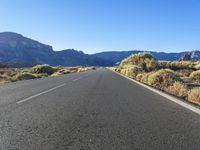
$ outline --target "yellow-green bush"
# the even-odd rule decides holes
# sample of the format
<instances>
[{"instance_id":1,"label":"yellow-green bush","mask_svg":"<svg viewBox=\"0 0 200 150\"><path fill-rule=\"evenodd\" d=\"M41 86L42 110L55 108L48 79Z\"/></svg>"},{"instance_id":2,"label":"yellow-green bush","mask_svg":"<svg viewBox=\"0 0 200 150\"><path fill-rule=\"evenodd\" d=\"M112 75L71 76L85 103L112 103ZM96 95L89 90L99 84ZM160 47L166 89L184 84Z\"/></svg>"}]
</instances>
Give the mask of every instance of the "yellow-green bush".
<instances>
[{"instance_id":1,"label":"yellow-green bush","mask_svg":"<svg viewBox=\"0 0 200 150\"><path fill-rule=\"evenodd\" d=\"M35 66L31 68L28 70L29 72L38 74L41 73L45 73L49 75L52 74L57 71L57 69L51 66L47 65L39 65Z\"/></svg>"},{"instance_id":2,"label":"yellow-green bush","mask_svg":"<svg viewBox=\"0 0 200 150\"><path fill-rule=\"evenodd\" d=\"M192 69L181 69L179 70L178 70L175 72L177 76L182 77L189 77L190 75L193 71Z\"/></svg>"},{"instance_id":3,"label":"yellow-green bush","mask_svg":"<svg viewBox=\"0 0 200 150\"><path fill-rule=\"evenodd\" d=\"M171 94L182 98L186 98L188 94L188 90L186 86L183 84L179 82L175 82L173 85L166 88L166 92L172 93Z\"/></svg>"},{"instance_id":4,"label":"yellow-green bush","mask_svg":"<svg viewBox=\"0 0 200 150\"><path fill-rule=\"evenodd\" d=\"M159 70L153 73L148 76L148 84L152 86L157 87L161 89L165 89L163 88L170 86L176 81L177 81L177 78L174 72L175 71L173 71L169 69L163 69Z\"/></svg>"},{"instance_id":5,"label":"yellow-green bush","mask_svg":"<svg viewBox=\"0 0 200 150\"><path fill-rule=\"evenodd\" d=\"M76 72L78 72L79 67L67 67L71 73Z\"/></svg>"},{"instance_id":6,"label":"yellow-green bush","mask_svg":"<svg viewBox=\"0 0 200 150\"><path fill-rule=\"evenodd\" d=\"M188 100L199 105L200 105L200 88L193 88L193 89L189 91L188 98Z\"/></svg>"},{"instance_id":7,"label":"yellow-green bush","mask_svg":"<svg viewBox=\"0 0 200 150\"><path fill-rule=\"evenodd\" d=\"M131 65L135 65L140 67L145 71L151 71L156 69L157 67L157 62L156 60L151 54L147 53L137 53L139 54L134 54L123 60L120 64L120 68L123 68L124 66Z\"/></svg>"},{"instance_id":8,"label":"yellow-green bush","mask_svg":"<svg viewBox=\"0 0 200 150\"><path fill-rule=\"evenodd\" d=\"M140 73L143 72L142 68L138 66L134 65L128 65L122 69L121 72L123 74L132 78L135 78L139 72Z\"/></svg>"},{"instance_id":9,"label":"yellow-green bush","mask_svg":"<svg viewBox=\"0 0 200 150\"><path fill-rule=\"evenodd\" d=\"M30 73L24 72L20 72L22 73L18 73L16 76L17 81L18 80L22 80L35 79L36 77L36 76Z\"/></svg>"},{"instance_id":10,"label":"yellow-green bush","mask_svg":"<svg viewBox=\"0 0 200 150\"><path fill-rule=\"evenodd\" d=\"M195 79L200 80L200 70L196 70L198 71L193 71L190 75L191 78Z\"/></svg>"},{"instance_id":11,"label":"yellow-green bush","mask_svg":"<svg viewBox=\"0 0 200 150\"><path fill-rule=\"evenodd\" d=\"M190 69L194 68L195 64L196 66L195 62L191 61L160 61L158 62L159 68L166 68L174 70L185 69Z\"/></svg>"},{"instance_id":12,"label":"yellow-green bush","mask_svg":"<svg viewBox=\"0 0 200 150\"><path fill-rule=\"evenodd\" d=\"M141 81L142 78L144 73L140 73L136 76L136 80Z\"/></svg>"},{"instance_id":13,"label":"yellow-green bush","mask_svg":"<svg viewBox=\"0 0 200 150\"><path fill-rule=\"evenodd\" d=\"M38 65L31 68L0 68L0 83L11 82L19 80L25 80L39 78L51 76L55 76L63 74L67 74L67 73L83 71L92 70L97 69L94 67L66 67L58 66L54 67L47 65Z\"/></svg>"},{"instance_id":14,"label":"yellow-green bush","mask_svg":"<svg viewBox=\"0 0 200 150\"><path fill-rule=\"evenodd\" d=\"M200 63L196 65L195 64L195 69L200 70Z\"/></svg>"},{"instance_id":15,"label":"yellow-green bush","mask_svg":"<svg viewBox=\"0 0 200 150\"><path fill-rule=\"evenodd\" d=\"M70 70L67 68L63 68L57 71L58 72L61 74L66 74L70 73ZM55 71L55 73L56 73L56 72Z\"/></svg>"},{"instance_id":16,"label":"yellow-green bush","mask_svg":"<svg viewBox=\"0 0 200 150\"><path fill-rule=\"evenodd\" d=\"M148 84L148 79L150 75L154 73L155 72L150 72L146 73L138 74L139 75L135 78L138 80L144 83Z\"/></svg>"}]
</instances>

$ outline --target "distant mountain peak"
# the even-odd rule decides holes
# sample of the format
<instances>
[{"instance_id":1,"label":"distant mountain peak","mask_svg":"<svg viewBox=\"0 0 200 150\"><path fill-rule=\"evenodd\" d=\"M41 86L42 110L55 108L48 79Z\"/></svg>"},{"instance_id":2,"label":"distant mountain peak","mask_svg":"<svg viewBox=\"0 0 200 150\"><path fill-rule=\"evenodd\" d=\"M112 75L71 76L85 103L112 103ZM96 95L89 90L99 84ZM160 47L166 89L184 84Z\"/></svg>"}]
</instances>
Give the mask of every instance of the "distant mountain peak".
<instances>
[{"instance_id":1,"label":"distant mountain peak","mask_svg":"<svg viewBox=\"0 0 200 150\"><path fill-rule=\"evenodd\" d=\"M1 32L0 35L0 50L4 50L6 49L7 51L20 50L31 50L36 49L34 50L49 51L53 51L52 46L51 46L44 44L41 43L35 40L33 40L29 38L25 37L22 35L17 33L11 32Z\"/></svg>"},{"instance_id":2,"label":"distant mountain peak","mask_svg":"<svg viewBox=\"0 0 200 150\"><path fill-rule=\"evenodd\" d=\"M43 44L37 41L23 36L23 35L13 32L0 32L0 64L8 66L17 67L26 67L35 65L40 64L59 65L64 66L75 66L79 65L86 66L110 66L114 65L130 55L146 51L147 50L140 50L118 51L112 51L102 52L90 55L91 54L85 54L84 52L73 49L67 49L59 51L54 51L50 45ZM187 53L191 58L193 60L200 60L200 50L194 50L192 51L183 52L175 53L170 53L162 52L148 51L146 52L150 53L159 60L178 60L182 56Z\"/></svg>"},{"instance_id":3,"label":"distant mountain peak","mask_svg":"<svg viewBox=\"0 0 200 150\"><path fill-rule=\"evenodd\" d=\"M23 35L17 33L11 32L1 32L0 35L0 64L7 65L5 66L20 67L26 67L35 65L40 64L59 65L64 66L75 66L79 65L86 66L105 66L109 65L108 61L103 60L94 56L86 54L81 51L79 51L72 49L68 49L60 51L53 51L52 47L48 45L39 42L23 36Z\"/></svg>"},{"instance_id":4,"label":"distant mountain peak","mask_svg":"<svg viewBox=\"0 0 200 150\"><path fill-rule=\"evenodd\" d=\"M14 32L0 32L0 36L9 37L13 38L14 37L24 37L22 35Z\"/></svg>"}]
</instances>

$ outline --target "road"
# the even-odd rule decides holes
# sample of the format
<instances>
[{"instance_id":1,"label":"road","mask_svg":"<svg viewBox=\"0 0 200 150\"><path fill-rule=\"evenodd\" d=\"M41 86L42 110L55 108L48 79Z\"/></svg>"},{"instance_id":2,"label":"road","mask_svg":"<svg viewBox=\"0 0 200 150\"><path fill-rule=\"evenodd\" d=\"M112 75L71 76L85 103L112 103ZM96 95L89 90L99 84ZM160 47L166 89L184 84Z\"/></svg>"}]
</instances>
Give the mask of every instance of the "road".
<instances>
[{"instance_id":1,"label":"road","mask_svg":"<svg viewBox=\"0 0 200 150\"><path fill-rule=\"evenodd\" d=\"M196 150L200 149L200 116L185 108L169 100L138 85L107 69L97 69L99 70L71 74L55 77L23 81L5 84L0 86L0 149L3 150L92 150L152 150L158 149L169 150L173 149L184 150Z\"/></svg>"}]
</instances>

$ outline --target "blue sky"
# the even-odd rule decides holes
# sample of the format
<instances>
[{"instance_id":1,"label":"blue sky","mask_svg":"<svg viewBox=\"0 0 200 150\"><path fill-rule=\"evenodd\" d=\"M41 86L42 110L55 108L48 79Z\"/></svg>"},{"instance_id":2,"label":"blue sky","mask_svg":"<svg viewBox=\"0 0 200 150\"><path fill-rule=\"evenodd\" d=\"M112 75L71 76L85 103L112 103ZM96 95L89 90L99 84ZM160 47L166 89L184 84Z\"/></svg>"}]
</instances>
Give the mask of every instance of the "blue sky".
<instances>
[{"instance_id":1,"label":"blue sky","mask_svg":"<svg viewBox=\"0 0 200 150\"><path fill-rule=\"evenodd\" d=\"M135 49L159 51L171 52L200 49L200 0L0 0L0 32L7 31L17 32L26 36L44 43L52 45L55 50L60 50L70 48L81 50L87 53L93 53L101 51L120 50L128 50Z\"/></svg>"}]
</instances>

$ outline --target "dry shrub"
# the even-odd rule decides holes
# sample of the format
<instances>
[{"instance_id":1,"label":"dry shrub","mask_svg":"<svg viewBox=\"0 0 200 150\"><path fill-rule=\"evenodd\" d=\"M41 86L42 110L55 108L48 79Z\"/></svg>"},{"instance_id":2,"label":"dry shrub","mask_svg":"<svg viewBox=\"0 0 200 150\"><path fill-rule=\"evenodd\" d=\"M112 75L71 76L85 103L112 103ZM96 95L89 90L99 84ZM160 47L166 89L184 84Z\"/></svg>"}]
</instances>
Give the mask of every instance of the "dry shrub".
<instances>
[{"instance_id":1,"label":"dry shrub","mask_svg":"<svg viewBox=\"0 0 200 150\"><path fill-rule=\"evenodd\" d=\"M45 65L37 65L33 67L26 71L28 72L38 74L43 73L47 73L48 75L52 74L58 70L54 67L44 64Z\"/></svg>"},{"instance_id":2,"label":"dry shrub","mask_svg":"<svg viewBox=\"0 0 200 150\"><path fill-rule=\"evenodd\" d=\"M183 84L179 82L175 82L173 85L166 88L166 92L172 93L171 94L182 98L186 98L188 94L188 90L186 86Z\"/></svg>"},{"instance_id":3,"label":"dry shrub","mask_svg":"<svg viewBox=\"0 0 200 150\"><path fill-rule=\"evenodd\" d=\"M173 70L186 69L190 69L194 68L195 64L196 66L195 62L191 61L159 61L158 64L160 68L168 68Z\"/></svg>"},{"instance_id":4,"label":"dry shrub","mask_svg":"<svg viewBox=\"0 0 200 150\"><path fill-rule=\"evenodd\" d=\"M119 67L114 70L117 72L121 72L122 68Z\"/></svg>"},{"instance_id":5,"label":"dry shrub","mask_svg":"<svg viewBox=\"0 0 200 150\"><path fill-rule=\"evenodd\" d=\"M141 81L142 77L143 77L143 73L139 73L136 77L136 80Z\"/></svg>"},{"instance_id":6,"label":"dry shrub","mask_svg":"<svg viewBox=\"0 0 200 150\"><path fill-rule=\"evenodd\" d=\"M132 78L135 78L139 72L140 73L144 71L142 70L141 67L134 65L127 65L126 67L121 70L121 73Z\"/></svg>"},{"instance_id":7,"label":"dry shrub","mask_svg":"<svg viewBox=\"0 0 200 150\"><path fill-rule=\"evenodd\" d=\"M193 71L190 75L191 78L195 79L200 80L200 70L196 70L198 71Z\"/></svg>"},{"instance_id":8,"label":"dry shrub","mask_svg":"<svg viewBox=\"0 0 200 150\"><path fill-rule=\"evenodd\" d=\"M120 63L120 67L122 68L127 65L135 65L142 68L145 71L151 71L157 69L157 62L156 60L151 54L147 53L137 53L139 54L134 54L125 59Z\"/></svg>"},{"instance_id":9,"label":"dry shrub","mask_svg":"<svg viewBox=\"0 0 200 150\"><path fill-rule=\"evenodd\" d=\"M192 69L180 69L182 70L178 70L175 72L177 76L182 77L189 77L190 75L193 71Z\"/></svg>"},{"instance_id":10,"label":"dry shrub","mask_svg":"<svg viewBox=\"0 0 200 150\"><path fill-rule=\"evenodd\" d=\"M150 75L154 73L155 72L151 72L147 73L144 73L140 74L140 76L139 75L138 80L142 82L148 84L148 79ZM140 80L139 79L140 77Z\"/></svg>"},{"instance_id":11,"label":"dry shrub","mask_svg":"<svg viewBox=\"0 0 200 150\"><path fill-rule=\"evenodd\" d=\"M193 89L189 91L188 96L188 100L199 105L200 105L200 88L193 88Z\"/></svg>"},{"instance_id":12,"label":"dry shrub","mask_svg":"<svg viewBox=\"0 0 200 150\"><path fill-rule=\"evenodd\" d=\"M77 72L82 72L86 71L93 70L93 67L81 67L79 68L78 68Z\"/></svg>"},{"instance_id":13,"label":"dry shrub","mask_svg":"<svg viewBox=\"0 0 200 150\"><path fill-rule=\"evenodd\" d=\"M16 79L19 80L25 80L38 78L33 74L25 72L20 72L22 73L18 73L16 76Z\"/></svg>"},{"instance_id":14,"label":"dry shrub","mask_svg":"<svg viewBox=\"0 0 200 150\"><path fill-rule=\"evenodd\" d=\"M177 76L175 75L174 71L173 71L169 69L162 69L153 73L148 76L148 84L152 86L156 87L160 89L163 89L169 86L173 85L174 82L178 80Z\"/></svg>"},{"instance_id":15,"label":"dry shrub","mask_svg":"<svg viewBox=\"0 0 200 150\"><path fill-rule=\"evenodd\" d=\"M3 83L8 82L15 81L14 75L15 76L20 70L20 69L6 68L0 68L0 83Z\"/></svg>"},{"instance_id":16,"label":"dry shrub","mask_svg":"<svg viewBox=\"0 0 200 150\"><path fill-rule=\"evenodd\" d=\"M195 69L200 70L200 63L196 65L195 64Z\"/></svg>"}]
</instances>

